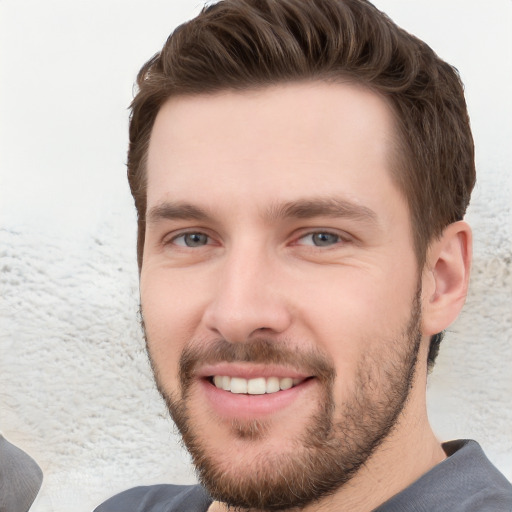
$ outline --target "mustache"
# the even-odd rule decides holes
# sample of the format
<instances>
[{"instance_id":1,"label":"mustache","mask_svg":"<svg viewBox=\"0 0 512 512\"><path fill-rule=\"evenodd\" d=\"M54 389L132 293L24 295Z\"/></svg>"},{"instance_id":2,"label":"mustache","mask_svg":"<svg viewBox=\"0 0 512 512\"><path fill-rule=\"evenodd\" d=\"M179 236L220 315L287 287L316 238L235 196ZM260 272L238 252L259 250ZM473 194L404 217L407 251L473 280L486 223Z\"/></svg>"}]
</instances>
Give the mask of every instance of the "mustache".
<instances>
[{"instance_id":1,"label":"mustache","mask_svg":"<svg viewBox=\"0 0 512 512\"><path fill-rule=\"evenodd\" d=\"M334 364L328 357L316 349L302 349L298 347L291 347L284 343L266 338L255 338L242 342L231 343L224 339L220 339L207 343L190 342L184 349L179 360L179 375L183 390L187 389L198 367L222 362L235 363L252 363L290 367L300 372L316 377L325 382L332 382L336 375Z\"/></svg>"}]
</instances>

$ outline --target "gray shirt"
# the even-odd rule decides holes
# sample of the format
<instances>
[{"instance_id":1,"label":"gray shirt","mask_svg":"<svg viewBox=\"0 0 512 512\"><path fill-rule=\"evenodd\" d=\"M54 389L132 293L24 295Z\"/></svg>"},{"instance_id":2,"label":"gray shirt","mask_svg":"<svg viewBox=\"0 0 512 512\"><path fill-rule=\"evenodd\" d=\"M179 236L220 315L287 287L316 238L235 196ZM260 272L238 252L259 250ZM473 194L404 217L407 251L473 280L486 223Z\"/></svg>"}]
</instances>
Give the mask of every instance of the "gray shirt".
<instances>
[{"instance_id":1,"label":"gray shirt","mask_svg":"<svg viewBox=\"0 0 512 512\"><path fill-rule=\"evenodd\" d=\"M478 443L470 440L460 440L442 444L448 458L436 466L411 485L375 509L374 512L512 512L512 485L488 460ZM206 512L212 501L204 488L200 486L155 485L147 487L137 487L124 492L110 499L97 508L94 512Z\"/></svg>"},{"instance_id":2,"label":"gray shirt","mask_svg":"<svg viewBox=\"0 0 512 512\"><path fill-rule=\"evenodd\" d=\"M26 453L5 439L0 432L0 512L27 512L31 506L37 495L41 486L43 478L42 471L35 460Z\"/></svg>"}]
</instances>

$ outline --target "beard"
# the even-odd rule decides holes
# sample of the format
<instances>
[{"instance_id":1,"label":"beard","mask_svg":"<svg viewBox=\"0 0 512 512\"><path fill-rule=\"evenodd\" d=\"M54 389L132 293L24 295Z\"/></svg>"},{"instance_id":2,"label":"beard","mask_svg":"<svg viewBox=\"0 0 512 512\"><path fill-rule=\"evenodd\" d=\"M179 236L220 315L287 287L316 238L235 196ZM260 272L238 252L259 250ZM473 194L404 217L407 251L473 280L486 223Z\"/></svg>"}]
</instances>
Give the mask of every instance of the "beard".
<instances>
[{"instance_id":1,"label":"beard","mask_svg":"<svg viewBox=\"0 0 512 512\"><path fill-rule=\"evenodd\" d=\"M208 344L195 340L189 343L182 353L179 363L179 391L173 392L166 389L150 350L151 342L145 339L157 386L192 458L199 480L213 498L235 508L273 511L299 509L335 493L355 475L392 431L407 401L413 383L421 339L420 324L421 311L420 304L421 289L414 298L409 320L395 336L381 339L382 350L374 354L367 352L359 362L352 388L352 394L336 405L334 398L336 372L333 362L318 350L306 350L270 339L261 338L233 344L221 338ZM198 426L197 417L202 411L193 412L194 398L193 394L194 370L201 364L212 364L218 362L249 362L292 367L315 377L319 384L320 396L315 410L306 420L301 434L291 441L292 448L281 452L273 448L265 451L265 443L272 426L271 421L232 421L231 426L231 437L260 447L259 453L249 460L241 453L233 453L227 445L222 453L213 451L204 440L204 426Z\"/></svg>"}]
</instances>

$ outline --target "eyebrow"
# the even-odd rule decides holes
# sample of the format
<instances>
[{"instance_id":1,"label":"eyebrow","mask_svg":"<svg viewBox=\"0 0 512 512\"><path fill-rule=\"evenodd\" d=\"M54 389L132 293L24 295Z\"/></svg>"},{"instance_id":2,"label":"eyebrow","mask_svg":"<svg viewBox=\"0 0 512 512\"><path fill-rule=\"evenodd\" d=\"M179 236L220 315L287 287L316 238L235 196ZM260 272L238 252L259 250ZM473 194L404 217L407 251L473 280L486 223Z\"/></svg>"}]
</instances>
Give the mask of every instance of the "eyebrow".
<instances>
[{"instance_id":1,"label":"eyebrow","mask_svg":"<svg viewBox=\"0 0 512 512\"><path fill-rule=\"evenodd\" d=\"M354 220L377 224L377 214L368 207L337 197L324 197L297 200L274 204L269 207L263 217L269 224L282 219L305 219L318 217L349 218ZM206 221L214 216L206 210L188 202L164 202L153 207L148 212L145 220L149 223L155 223L161 220L189 220Z\"/></svg>"},{"instance_id":2,"label":"eyebrow","mask_svg":"<svg viewBox=\"0 0 512 512\"><path fill-rule=\"evenodd\" d=\"M155 223L161 220L194 220L203 221L211 217L206 210L188 203L174 202L164 202L153 207L149 210L146 216L146 221L150 223Z\"/></svg>"},{"instance_id":3,"label":"eyebrow","mask_svg":"<svg viewBox=\"0 0 512 512\"><path fill-rule=\"evenodd\" d=\"M318 217L349 218L370 223L377 223L377 215L374 211L367 207L338 197L321 197L288 202L274 205L269 208L265 217L271 222L280 219L294 218L303 219Z\"/></svg>"}]
</instances>

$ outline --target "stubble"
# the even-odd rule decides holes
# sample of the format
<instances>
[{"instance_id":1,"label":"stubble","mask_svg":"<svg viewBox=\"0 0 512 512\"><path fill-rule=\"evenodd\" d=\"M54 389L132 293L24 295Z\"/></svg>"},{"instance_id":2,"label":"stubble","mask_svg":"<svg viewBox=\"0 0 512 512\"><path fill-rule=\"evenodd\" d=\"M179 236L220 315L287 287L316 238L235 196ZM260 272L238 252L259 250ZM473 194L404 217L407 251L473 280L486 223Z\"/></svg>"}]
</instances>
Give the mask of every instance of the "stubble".
<instances>
[{"instance_id":1,"label":"stubble","mask_svg":"<svg viewBox=\"0 0 512 512\"><path fill-rule=\"evenodd\" d=\"M221 339L206 345L196 341L191 341L183 351L179 364L180 390L173 392L166 389L150 350L151 344L147 341L149 355L158 388L192 458L200 481L213 498L237 509L277 511L299 509L334 493L351 479L392 431L407 401L414 377L421 337L420 328L420 289L414 299L409 321L393 339L381 339L383 350L378 354L367 353L359 362L351 395L340 404L334 404L334 390L336 374L333 362L325 355L315 350L305 352L264 338L234 344ZM200 364L217 362L247 362L291 366L318 379L320 393L316 410L306 419L302 434L291 440L290 448L283 453L269 452L264 449L266 437L271 435L272 423L263 421L232 421L230 435L251 445L260 443L262 450L249 461L244 461L244 472L212 451L204 439L204 434L193 420L191 412L195 368Z\"/></svg>"}]
</instances>

